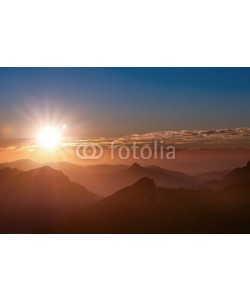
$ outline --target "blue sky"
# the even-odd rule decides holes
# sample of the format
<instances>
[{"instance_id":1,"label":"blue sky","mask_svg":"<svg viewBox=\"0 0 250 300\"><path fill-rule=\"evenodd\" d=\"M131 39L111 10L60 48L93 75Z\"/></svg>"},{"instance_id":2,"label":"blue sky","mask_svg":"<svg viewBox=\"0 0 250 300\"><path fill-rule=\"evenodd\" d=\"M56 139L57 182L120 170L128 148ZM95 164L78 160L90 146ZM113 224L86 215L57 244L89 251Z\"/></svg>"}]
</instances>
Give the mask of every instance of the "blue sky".
<instances>
[{"instance_id":1,"label":"blue sky","mask_svg":"<svg viewBox=\"0 0 250 300\"><path fill-rule=\"evenodd\" d=\"M143 133L161 130L185 130L240 127L250 127L250 68L0 68L0 128L9 128L13 130L5 131L8 135L18 137L28 137L31 131L30 118L35 122L36 115L40 119L53 119L56 115L63 122L69 123L73 135L87 135L88 137L117 136L135 133Z\"/></svg>"}]
</instances>

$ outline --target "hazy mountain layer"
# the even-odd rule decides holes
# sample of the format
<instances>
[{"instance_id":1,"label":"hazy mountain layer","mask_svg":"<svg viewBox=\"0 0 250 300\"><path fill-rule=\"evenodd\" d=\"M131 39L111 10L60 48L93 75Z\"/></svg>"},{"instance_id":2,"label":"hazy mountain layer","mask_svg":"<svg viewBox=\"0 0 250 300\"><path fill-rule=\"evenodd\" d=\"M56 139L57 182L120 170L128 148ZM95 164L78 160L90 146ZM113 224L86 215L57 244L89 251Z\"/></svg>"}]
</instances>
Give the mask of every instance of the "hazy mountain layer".
<instances>
[{"instance_id":1,"label":"hazy mountain layer","mask_svg":"<svg viewBox=\"0 0 250 300\"><path fill-rule=\"evenodd\" d=\"M55 170L49 167L40 168L25 172L21 172L16 170L7 168L0 170L0 232L5 233L27 233L35 232L46 227L50 224L67 216L72 213L81 209L97 200L98 197L81 186L72 182L60 171Z\"/></svg>"}]
</instances>

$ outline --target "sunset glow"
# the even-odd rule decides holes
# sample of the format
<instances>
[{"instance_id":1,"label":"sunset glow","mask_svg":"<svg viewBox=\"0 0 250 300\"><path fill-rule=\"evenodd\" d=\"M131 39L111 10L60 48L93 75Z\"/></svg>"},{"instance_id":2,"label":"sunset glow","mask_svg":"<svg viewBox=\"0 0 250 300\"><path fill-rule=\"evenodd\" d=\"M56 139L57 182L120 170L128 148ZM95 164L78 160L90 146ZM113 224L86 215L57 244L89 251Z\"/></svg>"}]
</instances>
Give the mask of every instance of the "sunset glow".
<instances>
[{"instance_id":1,"label":"sunset glow","mask_svg":"<svg viewBox=\"0 0 250 300\"><path fill-rule=\"evenodd\" d=\"M53 149L57 148L60 144L62 140L62 134L60 130L56 128L52 127L44 127L39 133L37 137L38 142L41 147L45 149Z\"/></svg>"},{"instance_id":2,"label":"sunset glow","mask_svg":"<svg viewBox=\"0 0 250 300\"><path fill-rule=\"evenodd\" d=\"M250 183L250 125L249 121L250 101L250 68L113 68L28 68L10 69L0 68L0 233L144 233L182 233L250 233L249 187Z\"/></svg>"}]
</instances>

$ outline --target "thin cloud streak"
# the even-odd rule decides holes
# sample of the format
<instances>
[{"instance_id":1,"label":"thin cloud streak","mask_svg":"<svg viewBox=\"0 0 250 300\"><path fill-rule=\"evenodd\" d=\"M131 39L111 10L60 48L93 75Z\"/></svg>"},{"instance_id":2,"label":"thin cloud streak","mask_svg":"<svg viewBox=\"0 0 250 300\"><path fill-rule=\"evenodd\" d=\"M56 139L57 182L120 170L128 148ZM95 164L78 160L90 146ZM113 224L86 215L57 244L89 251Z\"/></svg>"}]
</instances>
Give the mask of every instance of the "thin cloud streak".
<instances>
[{"instance_id":1,"label":"thin cloud streak","mask_svg":"<svg viewBox=\"0 0 250 300\"><path fill-rule=\"evenodd\" d=\"M160 141L164 144L171 145L181 148L187 149L194 148L198 149L209 148L228 148L241 148L250 149L250 128L225 128L223 129L193 130L193 131L186 130L176 131L159 131L142 134L132 134L130 135L112 138L88 139L77 139L71 138L64 141L61 148L64 150L71 149L80 144L85 143L96 143L100 144L104 147L108 148L112 142L119 144L129 144L136 143L139 145L149 145L156 141ZM0 152L5 151L35 151L38 147L35 141L24 139L16 139L14 140L5 140L0 143Z\"/></svg>"}]
</instances>

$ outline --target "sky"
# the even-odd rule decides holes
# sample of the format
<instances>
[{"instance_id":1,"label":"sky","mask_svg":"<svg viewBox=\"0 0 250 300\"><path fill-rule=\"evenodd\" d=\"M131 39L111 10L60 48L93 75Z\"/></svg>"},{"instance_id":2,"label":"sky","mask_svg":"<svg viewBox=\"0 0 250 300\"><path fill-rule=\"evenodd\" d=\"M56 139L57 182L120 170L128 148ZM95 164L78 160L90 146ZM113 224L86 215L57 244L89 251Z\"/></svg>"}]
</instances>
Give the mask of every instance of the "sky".
<instances>
[{"instance_id":1,"label":"sky","mask_svg":"<svg viewBox=\"0 0 250 300\"><path fill-rule=\"evenodd\" d=\"M143 134L160 131L203 130L228 128L250 127L250 68L0 68L0 138L26 138L33 137L38 128L49 123L68 124L68 136L73 136L93 138L124 136L134 134Z\"/></svg>"}]
</instances>

